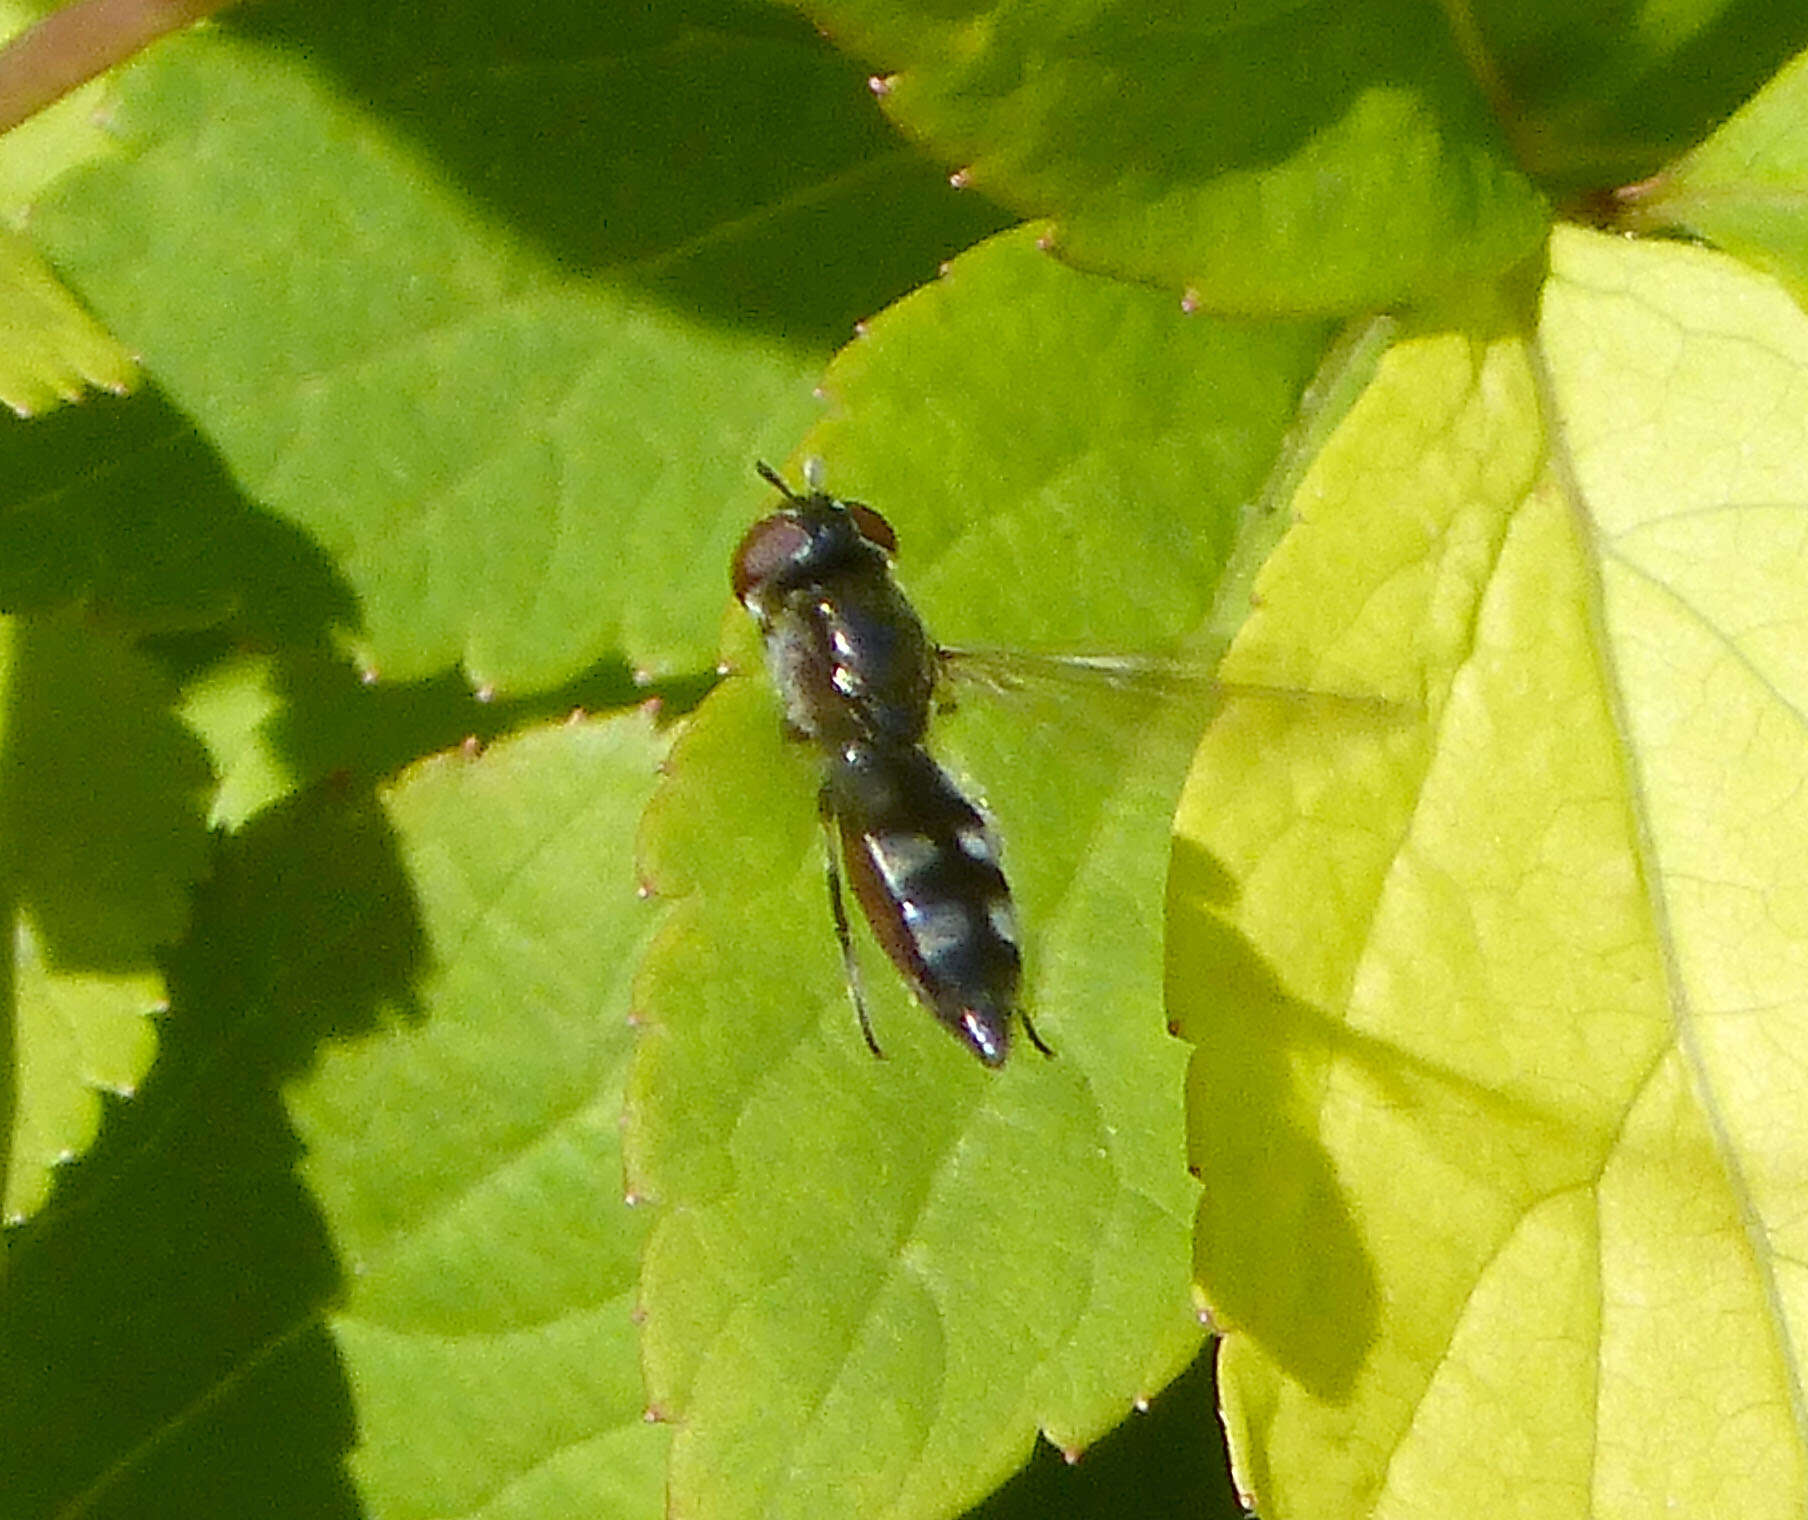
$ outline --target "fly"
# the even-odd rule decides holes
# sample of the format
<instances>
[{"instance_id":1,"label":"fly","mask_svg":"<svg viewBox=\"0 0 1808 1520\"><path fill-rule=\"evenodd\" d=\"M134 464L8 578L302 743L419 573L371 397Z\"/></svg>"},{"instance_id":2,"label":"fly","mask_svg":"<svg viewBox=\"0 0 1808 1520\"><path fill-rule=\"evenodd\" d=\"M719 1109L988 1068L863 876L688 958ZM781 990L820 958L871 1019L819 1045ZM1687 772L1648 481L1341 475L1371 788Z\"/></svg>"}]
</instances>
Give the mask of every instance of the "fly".
<instances>
[{"instance_id":1,"label":"fly","mask_svg":"<svg viewBox=\"0 0 1808 1520\"><path fill-rule=\"evenodd\" d=\"M924 746L942 656L890 573L897 536L882 515L860 502L836 500L808 470L808 494L799 494L762 462L756 469L786 500L781 509L750 527L732 559L732 590L756 621L790 735L815 747L824 767L818 806L826 838L829 903L851 998L867 1045L882 1056L861 990L841 884L841 869L879 945L921 1003L989 1068L1004 1064L1017 1020L1036 1049L1050 1056L1021 1003L1022 964L1012 898L994 832Z\"/></svg>"}]
</instances>

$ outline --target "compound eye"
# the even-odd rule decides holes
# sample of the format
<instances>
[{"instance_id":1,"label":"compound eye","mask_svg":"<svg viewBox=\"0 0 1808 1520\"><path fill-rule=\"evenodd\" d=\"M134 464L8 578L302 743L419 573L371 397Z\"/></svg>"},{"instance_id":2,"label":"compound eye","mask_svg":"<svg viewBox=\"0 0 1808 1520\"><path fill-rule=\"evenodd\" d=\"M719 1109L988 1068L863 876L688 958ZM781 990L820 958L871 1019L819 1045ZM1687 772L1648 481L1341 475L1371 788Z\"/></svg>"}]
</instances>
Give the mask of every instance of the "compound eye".
<instances>
[{"instance_id":1,"label":"compound eye","mask_svg":"<svg viewBox=\"0 0 1808 1520\"><path fill-rule=\"evenodd\" d=\"M788 514L778 513L756 522L745 534L733 558L731 576L733 592L737 600L745 601L749 592L773 579L807 555L812 545L812 537L808 528Z\"/></svg>"},{"instance_id":2,"label":"compound eye","mask_svg":"<svg viewBox=\"0 0 1808 1520\"><path fill-rule=\"evenodd\" d=\"M881 549L888 555L895 555L897 548L896 534L889 522L880 513L863 503L851 501L842 503L863 538Z\"/></svg>"}]
</instances>

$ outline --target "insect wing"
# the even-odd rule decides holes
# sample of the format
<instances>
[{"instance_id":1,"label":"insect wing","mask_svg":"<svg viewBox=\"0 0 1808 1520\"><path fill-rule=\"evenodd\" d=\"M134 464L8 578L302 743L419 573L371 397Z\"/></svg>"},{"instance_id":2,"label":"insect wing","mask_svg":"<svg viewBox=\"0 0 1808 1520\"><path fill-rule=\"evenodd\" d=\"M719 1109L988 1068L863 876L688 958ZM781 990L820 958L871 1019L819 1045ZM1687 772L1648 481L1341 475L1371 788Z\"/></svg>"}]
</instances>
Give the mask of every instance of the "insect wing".
<instances>
[{"instance_id":1,"label":"insect wing","mask_svg":"<svg viewBox=\"0 0 1808 1520\"><path fill-rule=\"evenodd\" d=\"M1383 718L1404 716L1406 708L1375 695L1223 678L1220 672L1222 646L1214 655L1182 658L1134 654L1070 653L992 648L940 647L937 652L950 701L957 701L960 689L973 689L1014 701L1035 700L1054 706L1123 702L1147 705L1184 702L1209 714L1232 698L1275 702L1329 716L1339 714Z\"/></svg>"},{"instance_id":2,"label":"insect wing","mask_svg":"<svg viewBox=\"0 0 1808 1520\"><path fill-rule=\"evenodd\" d=\"M1166 657L1093 653L1063 653L994 648L944 648L938 648L941 675L947 683L950 700L958 701L961 690L973 690L1019 702L1027 700L1058 706L1072 703L1123 701L1148 705L1191 698L1203 707L1217 700L1224 690L1215 659L1186 660Z\"/></svg>"},{"instance_id":3,"label":"insect wing","mask_svg":"<svg viewBox=\"0 0 1808 1520\"><path fill-rule=\"evenodd\" d=\"M1224 682L1213 659L1058 654L967 648L941 651L945 687L955 700L931 725L930 745L996 821L1024 929L1025 1007L1063 1054L1110 1034L1113 1021L1159 1004L1164 880L1180 784L1203 733L1213 723L1247 714L1262 724L1323 729L1334 744L1346 728L1361 733L1396 720L1404 710L1374 697ZM1121 990L1154 973L1135 997Z\"/></svg>"}]
</instances>

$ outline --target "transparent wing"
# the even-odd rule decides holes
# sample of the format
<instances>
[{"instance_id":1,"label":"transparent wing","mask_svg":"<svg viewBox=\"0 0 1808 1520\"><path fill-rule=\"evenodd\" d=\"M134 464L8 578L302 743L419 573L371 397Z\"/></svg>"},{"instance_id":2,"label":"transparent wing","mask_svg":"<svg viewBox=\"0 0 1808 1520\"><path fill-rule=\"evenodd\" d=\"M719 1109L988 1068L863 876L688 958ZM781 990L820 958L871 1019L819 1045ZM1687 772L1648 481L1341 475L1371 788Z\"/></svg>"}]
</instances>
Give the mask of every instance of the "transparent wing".
<instances>
[{"instance_id":1,"label":"transparent wing","mask_svg":"<svg viewBox=\"0 0 1808 1520\"><path fill-rule=\"evenodd\" d=\"M1379 718L1402 717L1406 711L1399 704L1368 694L1224 681L1218 675L1220 650L1210 657L1173 657L1094 653L1035 652L1013 649L940 647L938 653L942 675L947 678L947 696L957 700L962 689L974 689L1020 701L1026 698L1058 705L1107 698L1111 703L1140 702L1152 705L1184 700L1212 710L1229 698L1257 698L1320 712Z\"/></svg>"}]
</instances>

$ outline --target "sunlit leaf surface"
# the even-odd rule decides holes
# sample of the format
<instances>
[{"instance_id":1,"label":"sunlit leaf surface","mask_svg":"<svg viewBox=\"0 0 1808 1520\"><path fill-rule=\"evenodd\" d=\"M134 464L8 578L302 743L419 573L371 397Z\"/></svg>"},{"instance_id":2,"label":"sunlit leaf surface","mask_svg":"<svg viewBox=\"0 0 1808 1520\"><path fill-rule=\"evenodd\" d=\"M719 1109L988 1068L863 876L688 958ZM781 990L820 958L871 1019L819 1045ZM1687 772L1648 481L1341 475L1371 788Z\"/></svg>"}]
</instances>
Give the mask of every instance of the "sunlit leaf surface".
<instances>
[{"instance_id":1,"label":"sunlit leaf surface","mask_svg":"<svg viewBox=\"0 0 1808 1520\"><path fill-rule=\"evenodd\" d=\"M102 1094L134 1092L156 1050L151 1016L164 1006L164 983L159 954L187 925L189 891L204 869L203 797L208 776L200 747L167 710L168 684L144 657L72 621L0 619L7 652L5 746L9 765L0 805L6 848L16 1013L4 1208L8 1220L18 1220L43 1202L51 1168L85 1150L100 1123Z\"/></svg>"},{"instance_id":2,"label":"sunlit leaf surface","mask_svg":"<svg viewBox=\"0 0 1808 1520\"><path fill-rule=\"evenodd\" d=\"M351 1472L374 1513L469 1513L501 1490L534 1516L595 1514L599 1495L616 1495L615 1515L659 1515L665 1438L646 1425L633 1322L641 1228L621 1197L620 1089L632 1045L627 993L652 916L638 908L628 840L651 785L659 749L643 717L533 732L472 759L455 753L427 763L392 789L386 808L418 906L423 956L412 1005L396 1008L370 1036L331 1047L287 1099L308 1154L301 1172L320 1205L351 1291L326 1313L360 1416Z\"/></svg>"},{"instance_id":3,"label":"sunlit leaf surface","mask_svg":"<svg viewBox=\"0 0 1808 1520\"><path fill-rule=\"evenodd\" d=\"M89 386L118 391L128 388L137 374L129 355L84 312L21 238L0 233L0 401L22 415L37 414L62 402L77 400Z\"/></svg>"},{"instance_id":4,"label":"sunlit leaf surface","mask_svg":"<svg viewBox=\"0 0 1808 1520\"><path fill-rule=\"evenodd\" d=\"M1502 319L1404 341L1319 460L1298 497L1301 520L1267 569L1243 651L1299 649L1421 703L1421 720L1357 743L1232 710L1203 749L1182 810L1173 892L1172 1004L1198 1048L1191 1075L1192 1148L1205 1185L1197 1241L1200 1284L1224 1324L1227 1413L1242 1482L1268 1515L1518 1515L1531 1491L1542 1516L1801 1511L1808 1423L1799 1392L1805 1098L1801 1037L1808 1011L1808 929L1799 910L1808 837L1808 608L1801 522L1808 505L1808 320L1775 285L1714 254L1571 234L1558 239L1536 329Z\"/></svg>"},{"instance_id":5,"label":"sunlit leaf surface","mask_svg":"<svg viewBox=\"0 0 1808 1520\"><path fill-rule=\"evenodd\" d=\"M1679 225L1770 271L1800 298L1808 291L1808 226L1801 191L1808 169L1808 54L1801 54L1716 131L1664 173L1629 193L1633 221L1665 228Z\"/></svg>"},{"instance_id":6,"label":"sunlit leaf surface","mask_svg":"<svg viewBox=\"0 0 1808 1520\"><path fill-rule=\"evenodd\" d=\"M1804 1442L1796 1351L1797 671L1802 316L1774 287L1702 251L1561 239L1545 286L1549 209L1652 210L1800 289L1798 6L1202 6L759 3L316 4L237 6L0 141L0 217L144 369L135 393L0 421L0 602L14 653L0 742L12 1031L0 1078L12 1211L0 1313L0 1510L24 1517L649 1515L725 1515L953 1515L1009 1477L1037 1437L1085 1451L1198 1347L1194 1281L1229 1328L1229 1403L1243 1480L1271 1515L1800 1514ZM861 944L885 1064L859 1042L826 917L810 757L785 744L725 560L769 495L749 467L812 454L897 523L902 581L950 645L1199 654L1235 625L1281 528L1237 674L1394 703L1233 705L1210 737L1176 855L1169 808L1208 709L967 692L935 723L939 753L998 817L1028 939L1029 1000L1058 1057L982 1072ZM688 726L630 859L659 741L640 719L562 722L638 702L637 670L684 711L726 653L737 669ZM1362 313L1349 326L1187 317L1193 311ZM625 1089L634 1214L612 1131ZM988 244L1020 210L1052 219Z\"/></svg>"},{"instance_id":7,"label":"sunlit leaf surface","mask_svg":"<svg viewBox=\"0 0 1808 1520\"><path fill-rule=\"evenodd\" d=\"M421 764L373 798L326 785L264 810L220 844L213 879L197 894L195 935L171 958L171 1011L157 1068L44 1210L13 1237L0 1329L9 1367L0 1466L10 1513L139 1515L173 1513L406 1516L490 1512L549 1517L660 1516L666 1434L646 1424L633 1312L642 1224L622 1200L618 1097L632 1042L628 990L654 916L637 895L630 843L664 746L643 714L540 728L481 753L454 752Z\"/></svg>"},{"instance_id":8,"label":"sunlit leaf surface","mask_svg":"<svg viewBox=\"0 0 1808 1520\"><path fill-rule=\"evenodd\" d=\"M1054 240L1075 261L1188 292L1207 309L1235 312L1339 312L1394 305L1455 279L1491 277L1536 251L1547 216L1539 193L1514 164L1457 32L1438 8L1406 3L1202 6L1157 17L1128 0L1089 0L1060 10L990 3L901 4L896 0L811 0L807 6L834 38L880 68L886 111L958 169L963 181L1026 214L1055 217Z\"/></svg>"},{"instance_id":9,"label":"sunlit leaf surface","mask_svg":"<svg viewBox=\"0 0 1808 1520\"><path fill-rule=\"evenodd\" d=\"M1160 1002L1160 889L1174 786L1201 718L1154 704L1038 715L971 698L936 725L944 754L996 812L1027 935L1028 1001L1056 1060L1022 1046L1003 1072L987 1072L911 1003L884 960L865 947L875 1024L889 1060L874 1062L856 1030L828 920L809 757L781 740L776 700L762 675L736 675L712 696L680 742L644 835L652 885L676 900L639 989L644 1042L629 1089L630 1177L654 1218L643 1280L649 1393L674 1424L673 1505L715 1515L936 1515L970 1504L1023 1460L1039 1426L1061 1447L1082 1448L1180 1369L1198 1344L1185 1243L1194 1192L1181 1164L1181 1047L1166 1034ZM812 435L832 487L887 512L899 534L898 573L934 631L957 643L1168 648L1203 617L1240 505L1255 493L1323 339L1316 327L1240 328L1187 317L1157 294L1070 273L1017 233L957 261L944 280L884 315L829 374L835 417ZM752 637L737 612L728 647L741 671L758 668Z\"/></svg>"},{"instance_id":10,"label":"sunlit leaf surface","mask_svg":"<svg viewBox=\"0 0 1808 1520\"><path fill-rule=\"evenodd\" d=\"M574 6L565 24L441 8L430 67L420 31L370 7L246 8L247 36L219 30L164 42L124 76L104 121L115 151L52 185L31 207L33 236L89 307L139 355L248 497L326 552L354 595L344 631L361 663L389 679L419 678L461 664L473 685L512 693L548 688L611 654L654 672L700 667L709 654L718 588L693 570L726 555L760 492L747 467L756 453L780 453L808 424L819 367L862 315L933 272L938 259L999 222L996 210L953 191L887 129L854 74L793 18L707 3L653 14ZM817 250L806 272L793 262L799 246Z\"/></svg>"}]
</instances>

